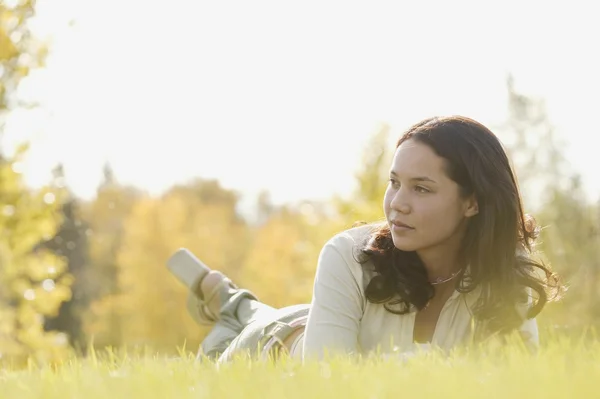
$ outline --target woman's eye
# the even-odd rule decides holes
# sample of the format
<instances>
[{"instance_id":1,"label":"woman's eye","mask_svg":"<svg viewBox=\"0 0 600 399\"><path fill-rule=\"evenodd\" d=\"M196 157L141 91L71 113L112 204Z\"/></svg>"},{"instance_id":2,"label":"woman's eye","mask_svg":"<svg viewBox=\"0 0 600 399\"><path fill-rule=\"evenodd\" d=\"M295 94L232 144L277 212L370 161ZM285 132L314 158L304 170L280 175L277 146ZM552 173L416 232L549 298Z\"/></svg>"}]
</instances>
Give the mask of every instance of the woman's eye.
<instances>
[{"instance_id":1,"label":"woman's eye","mask_svg":"<svg viewBox=\"0 0 600 399\"><path fill-rule=\"evenodd\" d=\"M422 193L427 193L431 191L426 188L421 186L416 186L416 188L415 188L417 192Z\"/></svg>"},{"instance_id":2,"label":"woman's eye","mask_svg":"<svg viewBox=\"0 0 600 399\"><path fill-rule=\"evenodd\" d=\"M396 188L397 186L398 188L399 184L396 180L392 179L390 179L389 182L391 186Z\"/></svg>"}]
</instances>

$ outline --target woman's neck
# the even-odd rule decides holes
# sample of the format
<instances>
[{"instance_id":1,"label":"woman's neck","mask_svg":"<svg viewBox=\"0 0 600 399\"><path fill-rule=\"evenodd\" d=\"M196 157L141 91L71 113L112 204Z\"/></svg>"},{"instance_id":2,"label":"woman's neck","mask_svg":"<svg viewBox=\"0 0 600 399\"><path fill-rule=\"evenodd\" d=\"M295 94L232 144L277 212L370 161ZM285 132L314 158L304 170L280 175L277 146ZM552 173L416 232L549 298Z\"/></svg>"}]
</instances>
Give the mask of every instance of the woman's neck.
<instances>
[{"instance_id":1,"label":"woman's neck","mask_svg":"<svg viewBox=\"0 0 600 399\"><path fill-rule=\"evenodd\" d=\"M429 279L431 281L447 278L459 270L464 266L460 256L460 241L458 242L449 242L430 248L418 251L417 254L427 270Z\"/></svg>"}]
</instances>

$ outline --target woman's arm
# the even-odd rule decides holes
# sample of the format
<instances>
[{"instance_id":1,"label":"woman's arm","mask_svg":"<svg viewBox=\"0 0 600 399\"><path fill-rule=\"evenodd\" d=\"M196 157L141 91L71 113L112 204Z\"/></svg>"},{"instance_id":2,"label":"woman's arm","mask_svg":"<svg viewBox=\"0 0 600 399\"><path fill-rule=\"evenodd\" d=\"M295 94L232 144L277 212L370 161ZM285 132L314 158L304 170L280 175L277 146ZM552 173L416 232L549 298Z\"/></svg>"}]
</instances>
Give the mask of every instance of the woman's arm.
<instances>
[{"instance_id":1,"label":"woman's arm","mask_svg":"<svg viewBox=\"0 0 600 399\"><path fill-rule=\"evenodd\" d=\"M517 309L523 320L521 325L518 330L521 338L528 348L534 352L539 346L539 334L537 322L535 318L527 318L527 314L529 310L533 305L532 289L528 287L526 290L527 294L527 300L526 304L518 305Z\"/></svg>"},{"instance_id":2,"label":"woman's arm","mask_svg":"<svg viewBox=\"0 0 600 399\"><path fill-rule=\"evenodd\" d=\"M537 323L536 319L532 318L524 321L519 330L520 335L524 342L528 348L534 351L539 347L539 335Z\"/></svg>"},{"instance_id":3,"label":"woman's arm","mask_svg":"<svg viewBox=\"0 0 600 399\"><path fill-rule=\"evenodd\" d=\"M348 237L337 237L329 241L323 248L320 254L314 283L312 300L305 332L303 358L314 358L321 359L327 354L353 354L359 352L358 337L359 327L364 309L360 285L362 272L351 259L352 245L346 245L345 239L354 242ZM355 270L351 269L348 261L342 255L350 256L350 261Z\"/></svg>"}]
</instances>

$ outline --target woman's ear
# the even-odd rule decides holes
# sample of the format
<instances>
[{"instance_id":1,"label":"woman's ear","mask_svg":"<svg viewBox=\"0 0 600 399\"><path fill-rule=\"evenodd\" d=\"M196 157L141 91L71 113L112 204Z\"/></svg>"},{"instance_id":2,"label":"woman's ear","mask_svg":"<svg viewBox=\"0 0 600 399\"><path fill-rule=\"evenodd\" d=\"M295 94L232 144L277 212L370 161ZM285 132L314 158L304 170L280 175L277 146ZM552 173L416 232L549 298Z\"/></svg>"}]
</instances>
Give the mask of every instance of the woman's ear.
<instances>
[{"instance_id":1,"label":"woman's ear","mask_svg":"<svg viewBox=\"0 0 600 399\"><path fill-rule=\"evenodd\" d=\"M479 208L477 199L476 199L474 194L470 196L468 200L467 205L465 212L465 217L471 217L477 215L479 212Z\"/></svg>"}]
</instances>

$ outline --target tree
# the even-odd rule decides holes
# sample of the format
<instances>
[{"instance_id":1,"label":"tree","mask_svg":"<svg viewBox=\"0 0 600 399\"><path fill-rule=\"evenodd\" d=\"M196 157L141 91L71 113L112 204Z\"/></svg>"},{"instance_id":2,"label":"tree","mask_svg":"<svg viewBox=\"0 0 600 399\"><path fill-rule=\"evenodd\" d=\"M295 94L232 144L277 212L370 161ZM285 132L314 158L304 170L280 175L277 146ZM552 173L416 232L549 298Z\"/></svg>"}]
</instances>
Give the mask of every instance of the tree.
<instances>
[{"instance_id":1,"label":"tree","mask_svg":"<svg viewBox=\"0 0 600 399\"><path fill-rule=\"evenodd\" d=\"M383 199L387 183L389 179L389 170L393 155L389 143L389 126L383 123L371 137L364 150L361 163L355 175L356 181L356 187L354 192L347 200L339 197L334 198L334 203L340 218L340 227L347 227L356 222L364 222L368 223L380 221L384 218L383 209Z\"/></svg>"},{"instance_id":2,"label":"tree","mask_svg":"<svg viewBox=\"0 0 600 399\"><path fill-rule=\"evenodd\" d=\"M236 281L248 244L248 233L246 223L236 212L237 194L223 188L215 181L198 179L187 184L175 186L159 198L145 196L136 201L129 215L124 219L122 243L117 250L115 265L117 290L112 294L106 296L93 307L96 316L94 333L100 346L107 343L114 345L146 345L172 353L187 340L188 347L198 345L208 330L196 324L186 311L187 289L166 269L166 262L173 252L182 247L189 248L210 267L224 272ZM111 314L118 322L119 330L115 331L110 322Z\"/></svg>"},{"instance_id":3,"label":"tree","mask_svg":"<svg viewBox=\"0 0 600 399\"><path fill-rule=\"evenodd\" d=\"M251 248L246 259L239 281L242 286L251 290L264 302L276 308L299 303L309 303L319 254L326 241L336 232L337 226L331 220L325 208L320 204L303 201L299 204L284 206L272 211L268 219L254 230Z\"/></svg>"},{"instance_id":4,"label":"tree","mask_svg":"<svg viewBox=\"0 0 600 399\"><path fill-rule=\"evenodd\" d=\"M276 209L276 206L272 203L270 194L267 190L262 190L258 195L256 201L256 224L261 225L267 221L272 216Z\"/></svg>"},{"instance_id":5,"label":"tree","mask_svg":"<svg viewBox=\"0 0 600 399\"><path fill-rule=\"evenodd\" d=\"M54 360L66 355L68 347L68 338L63 334L44 330L44 318L56 316L62 303L70 299L73 279L67 272L65 262L38 244L54 235L60 222L59 211L61 200L49 187L35 193L26 190L21 177L15 170L25 151L24 147L17 152L14 158L3 158L0 163L0 353L14 359L22 360L30 356L39 361Z\"/></svg>"},{"instance_id":6,"label":"tree","mask_svg":"<svg viewBox=\"0 0 600 399\"><path fill-rule=\"evenodd\" d=\"M121 333L120 318L114 308L104 304L119 292L118 281L117 255L123 243L124 224L136 204L142 197L142 193L133 187L125 186L119 183L110 165L106 164L103 169L104 178L98 187L96 196L93 200L81 204L81 213L83 221L87 226L86 234L88 238L88 269L86 273L86 286L87 294L92 302L82 319L85 336L89 339L94 339L94 343L100 346L113 345L119 344Z\"/></svg>"},{"instance_id":7,"label":"tree","mask_svg":"<svg viewBox=\"0 0 600 399\"><path fill-rule=\"evenodd\" d=\"M550 318L555 325L559 321L573 325L582 325L598 319L599 315L597 309L600 302L600 296L595 288L598 282L600 265L600 253L598 243L598 217L594 208L587 200L584 194L579 173L571 171L561 151L564 146L551 123L543 101L520 93L516 90L513 76L507 78L508 106L508 119L502 131L505 135L507 150L513 160L521 189L524 194L526 208L534 209L536 218L542 229L539 243L539 247L546 262L556 269L570 287L569 293L561 303L552 307L552 311L545 312L541 319Z\"/></svg>"},{"instance_id":8,"label":"tree","mask_svg":"<svg viewBox=\"0 0 600 399\"><path fill-rule=\"evenodd\" d=\"M10 111L22 106L31 106L15 95L22 80L27 77L32 70L43 66L47 53L47 46L32 35L28 23L35 13L35 0L15 2L12 6L0 2L0 132L2 132L7 115Z\"/></svg>"},{"instance_id":9,"label":"tree","mask_svg":"<svg viewBox=\"0 0 600 399\"><path fill-rule=\"evenodd\" d=\"M596 288L600 280L600 245L598 233L599 228L598 209L588 202L585 197L579 176L575 175L571 177L570 185L566 189L554 190L549 193L553 198L539 211L539 219L543 225L540 247L549 263L555 266L570 287L568 294L561 303L556 306L556 311L548 315L555 323L559 320L576 328L600 321L600 294Z\"/></svg>"},{"instance_id":10,"label":"tree","mask_svg":"<svg viewBox=\"0 0 600 399\"><path fill-rule=\"evenodd\" d=\"M56 359L67 354L68 341L64 334L44 330L44 318L55 316L61 304L70 298L72 278L66 271L64 262L49 251L39 247L38 243L52 236L56 231L60 218L59 209L62 198L48 186L34 193L25 187L19 170L27 150L27 145L21 145L12 157L0 153L0 354L17 362L28 357L41 361ZM0 2L0 136L3 131L7 115L18 108L32 105L24 103L16 94L19 85L32 69L42 66L46 55L46 46L32 36L28 24L35 11L35 1L20 1L10 5Z\"/></svg>"},{"instance_id":11,"label":"tree","mask_svg":"<svg viewBox=\"0 0 600 399\"><path fill-rule=\"evenodd\" d=\"M552 199L548 192L554 190L564 190L570 185L571 177L577 174L569 168L568 163L561 152L564 145L551 122L546 110L545 102L541 99L525 95L517 91L514 77L510 74L507 79L507 101L508 117L506 123L500 127L503 142L514 164L525 203L532 208L539 208Z\"/></svg>"},{"instance_id":12,"label":"tree","mask_svg":"<svg viewBox=\"0 0 600 399\"><path fill-rule=\"evenodd\" d=\"M86 347L86 340L82 324L82 316L89 306L92 299L93 283L89 272L88 253L88 238L86 232L88 227L79 214L79 202L68 189L65 184L64 171L62 165L58 165L53 171L54 177L52 186L58 191L62 192L66 199L62 206L62 223L57 233L50 239L40 245L67 261L67 269L74 278L72 289L72 297L69 301L63 302L56 317L47 319L45 323L45 329L61 331L67 334L72 346L85 353Z\"/></svg>"}]
</instances>

